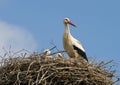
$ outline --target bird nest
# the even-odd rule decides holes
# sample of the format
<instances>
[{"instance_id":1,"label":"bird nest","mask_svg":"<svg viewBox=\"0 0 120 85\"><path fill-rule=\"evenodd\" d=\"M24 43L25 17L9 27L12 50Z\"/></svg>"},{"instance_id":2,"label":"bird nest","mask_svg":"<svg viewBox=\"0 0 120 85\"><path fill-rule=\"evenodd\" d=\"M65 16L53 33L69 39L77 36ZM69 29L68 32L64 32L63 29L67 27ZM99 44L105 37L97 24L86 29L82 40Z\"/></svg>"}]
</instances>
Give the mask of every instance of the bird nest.
<instances>
[{"instance_id":1,"label":"bird nest","mask_svg":"<svg viewBox=\"0 0 120 85\"><path fill-rule=\"evenodd\" d=\"M113 85L114 83L115 82L111 79L114 77L114 72L106 70L102 68L101 68L103 64L95 65L84 61L78 58L79 59L70 59L63 57L51 57L53 58L39 55L41 54L33 54L28 57L23 57L10 58L3 61L5 62L1 65L0 70L0 85Z\"/></svg>"}]
</instances>

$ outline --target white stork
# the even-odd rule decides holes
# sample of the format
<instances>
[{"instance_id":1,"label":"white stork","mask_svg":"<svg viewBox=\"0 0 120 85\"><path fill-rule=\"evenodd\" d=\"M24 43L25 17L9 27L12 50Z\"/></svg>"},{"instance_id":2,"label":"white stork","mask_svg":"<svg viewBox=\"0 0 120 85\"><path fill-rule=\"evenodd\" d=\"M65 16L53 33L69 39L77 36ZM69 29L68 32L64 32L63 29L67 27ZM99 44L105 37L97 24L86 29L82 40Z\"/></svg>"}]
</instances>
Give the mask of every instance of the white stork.
<instances>
[{"instance_id":1,"label":"white stork","mask_svg":"<svg viewBox=\"0 0 120 85\"><path fill-rule=\"evenodd\" d=\"M45 49L43 53L44 56L48 58L52 58L52 57L51 54L50 56L51 52L49 49Z\"/></svg>"},{"instance_id":2,"label":"white stork","mask_svg":"<svg viewBox=\"0 0 120 85\"><path fill-rule=\"evenodd\" d=\"M63 37L63 44L64 48L68 55L72 58L82 57L83 58L87 61L88 61L85 51L81 43L71 35L69 27L69 24L75 27L77 26L71 22L68 18L65 18L64 21L65 31Z\"/></svg>"},{"instance_id":3,"label":"white stork","mask_svg":"<svg viewBox=\"0 0 120 85\"><path fill-rule=\"evenodd\" d=\"M54 56L58 58L63 58L63 55L60 53L58 53Z\"/></svg>"}]
</instances>

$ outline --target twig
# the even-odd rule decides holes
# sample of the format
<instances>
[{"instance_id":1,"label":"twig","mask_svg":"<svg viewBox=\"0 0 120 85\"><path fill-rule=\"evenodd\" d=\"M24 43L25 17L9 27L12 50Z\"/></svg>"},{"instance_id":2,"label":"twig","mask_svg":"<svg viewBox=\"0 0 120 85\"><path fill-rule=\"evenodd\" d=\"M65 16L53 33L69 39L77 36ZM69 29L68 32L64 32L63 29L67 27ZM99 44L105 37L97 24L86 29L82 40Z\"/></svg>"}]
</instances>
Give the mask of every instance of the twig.
<instances>
[{"instance_id":1,"label":"twig","mask_svg":"<svg viewBox=\"0 0 120 85\"><path fill-rule=\"evenodd\" d=\"M57 72L52 72L54 73L49 74L47 77L43 78L43 81L50 77L51 76Z\"/></svg>"},{"instance_id":2,"label":"twig","mask_svg":"<svg viewBox=\"0 0 120 85\"><path fill-rule=\"evenodd\" d=\"M54 55L54 54L66 52L67 51L58 51L53 53L50 55Z\"/></svg>"},{"instance_id":3,"label":"twig","mask_svg":"<svg viewBox=\"0 0 120 85\"><path fill-rule=\"evenodd\" d=\"M36 85L40 84L39 83L38 79L39 81L39 78L41 69L42 71L42 66L41 66L38 72L37 78L36 81Z\"/></svg>"},{"instance_id":4,"label":"twig","mask_svg":"<svg viewBox=\"0 0 120 85\"><path fill-rule=\"evenodd\" d=\"M51 50L52 50L57 47L55 46L50 49Z\"/></svg>"},{"instance_id":5,"label":"twig","mask_svg":"<svg viewBox=\"0 0 120 85\"><path fill-rule=\"evenodd\" d=\"M52 40L51 44L57 49L58 52L60 50L56 48L58 47L53 43L53 42Z\"/></svg>"},{"instance_id":6,"label":"twig","mask_svg":"<svg viewBox=\"0 0 120 85\"><path fill-rule=\"evenodd\" d=\"M29 72L31 65L35 63L35 61L34 61L30 63L26 74L26 76Z\"/></svg>"},{"instance_id":7,"label":"twig","mask_svg":"<svg viewBox=\"0 0 120 85\"><path fill-rule=\"evenodd\" d=\"M114 61L112 60L109 61L105 63L103 62L98 65L100 67L104 66Z\"/></svg>"},{"instance_id":8,"label":"twig","mask_svg":"<svg viewBox=\"0 0 120 85\"><path fill-rule=\"evenodd\" d=\"M44 77L48 72L48 70L42 75L41 79L40 79L38 84L40 84L42 81Z\"/></svg>"},{"instance_id":9,"label":"twig","mask_svg":"<svg viewBox=\"0 0 120 85\"><path fill-rule=\"evenodd\" d=\"M21 85L20 84L21 82L19 78L20 72L18 72L17 76L16 85ZM19 84L17 84L17 83L18 83Z\"/></svg>"},{"instance_id":10,"label":"twig","mask_svg":"<svg viewBox=\"0 0 120 85\"><path fill-rule=\"evenodd\" d=\"M38 72L36 81L36 85L38 85L39 81L37 80L39 80L40 72Z\"/></svg>"},{"instance_id":11,"label":"twig","mask_svg":"<svg viewBox=\"0 0 120 85\"><path fill-rule=\"evenodd\" d=\"M28 84L28 85L32 85L31 84L32 79L29 79Z\"/></svg>"},{"instance_id":12,"label":"twig","mask_svg":"<svg viewBox=\"0 0 120 85\"><path fill-rule=\"evenodd\" d=\"M118 83L116 82L120 81L120 78L117 78L117 80L113 82L113 84Z\"/></svg>"},{"instance_id":13,"label":"twig","mask_svg":"<svg viewBox=\"0 0 120 85\"><path fill-rule=\"evenodd\" d=\"M21 51L25 51L29 53L30 55L31 52L25 49L21 49L23 50L20 50L16 52L11 56L13 56L17 54L23 52Z\"/></svg>"}]
</instances>

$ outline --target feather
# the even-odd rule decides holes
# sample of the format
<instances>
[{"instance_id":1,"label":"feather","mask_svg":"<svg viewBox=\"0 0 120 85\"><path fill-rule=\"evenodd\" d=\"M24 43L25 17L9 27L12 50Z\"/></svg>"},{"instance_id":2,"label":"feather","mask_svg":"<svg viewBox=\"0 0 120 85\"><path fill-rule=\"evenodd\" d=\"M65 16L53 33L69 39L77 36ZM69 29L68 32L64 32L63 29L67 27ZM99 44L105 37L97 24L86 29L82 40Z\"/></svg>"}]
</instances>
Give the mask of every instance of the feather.
<instances>
[{"instance_id":1,"label":"feather","mask_svg":"<svg viewBox=\"0 0 120 85\"><path fill-rule=\"evenodd\" d=\"M77 46L73 45L74 50L76 50L78 54L82 56L82 57L88 61L86 54L86 53L79 48Z\"/></svg>"},{"instance_id":2,"label":"feather","mask_svg":"<svg viewBox=\"0 0 120 85\"><path fill-rule=\"evenodd\" d=\"M81 43L76 39L72 36L69 37L71 37L71 41L75 41L71 43L76 46L81 49L81 50L85 52L85 51Z\"/></svg>"}]
</instances>

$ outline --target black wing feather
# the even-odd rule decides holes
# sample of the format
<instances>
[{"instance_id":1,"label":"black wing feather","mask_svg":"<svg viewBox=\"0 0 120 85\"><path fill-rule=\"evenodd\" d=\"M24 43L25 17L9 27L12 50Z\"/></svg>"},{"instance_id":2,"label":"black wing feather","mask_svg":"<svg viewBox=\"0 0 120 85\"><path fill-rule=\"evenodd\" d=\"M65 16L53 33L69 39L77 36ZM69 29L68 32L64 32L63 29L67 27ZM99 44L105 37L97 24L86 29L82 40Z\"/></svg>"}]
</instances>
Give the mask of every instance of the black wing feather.
<instances>
[{"instance_id":1,"label":"black wing feather","mask_svg":"<svg viewBox=\"0 0 120 85\"><path fill-rule=\"evenodd\" d=\"M74 51L75 49L78 53L80 55L85 59L88 61L86 54L86 53L79 48L74 45L73 44Z\"/></svg>"}]
</instances>

